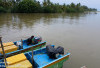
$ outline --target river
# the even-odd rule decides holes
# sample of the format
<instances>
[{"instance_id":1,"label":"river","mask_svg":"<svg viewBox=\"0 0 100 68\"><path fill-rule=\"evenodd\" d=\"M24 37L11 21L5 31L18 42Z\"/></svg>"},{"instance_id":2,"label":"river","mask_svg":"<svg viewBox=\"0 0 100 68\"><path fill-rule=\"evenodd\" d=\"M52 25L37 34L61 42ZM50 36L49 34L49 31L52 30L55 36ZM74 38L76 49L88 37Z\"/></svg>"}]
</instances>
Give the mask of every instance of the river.
<instances>
[{"instance_id":1,"label":"river","mask_svg":"<svg viewBox=\"0 0 100 68\"><path fill-rule=\"evenodd\" d=\"M100 68L100 33L100 12L95 13L91 12L92 13L80 13L62 14L57 14L59 13L53 14L43 14L35 13L37 14L32 13L28 14L22 13L24 14L16 13L18 14L4 13L0 14L0 36L4 37L2 38L3 42L14 41L19 41L17 40L25 39L31 36L32 35L37 36L41 36L43 40L43 41L47 41L47 44L53 44L57 46L63 46L65 49L65 53L70 52L71 54L69 60L64 63L63 68L79 68L85 65L88 68Z\"/></svg>"}]
</instances>

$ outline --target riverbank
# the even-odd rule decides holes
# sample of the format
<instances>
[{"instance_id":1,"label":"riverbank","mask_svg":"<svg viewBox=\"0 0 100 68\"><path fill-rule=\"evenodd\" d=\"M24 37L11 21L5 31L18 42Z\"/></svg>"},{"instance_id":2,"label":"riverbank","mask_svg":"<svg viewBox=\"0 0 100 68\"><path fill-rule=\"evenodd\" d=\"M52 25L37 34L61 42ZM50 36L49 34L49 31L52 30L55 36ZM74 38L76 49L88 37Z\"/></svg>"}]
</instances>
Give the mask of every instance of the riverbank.
<instances>
[{"instance_id":1,"label":"riverbank","mask_svg":"<svg viewBox=\"0 0 100 68\"><path fill-rule=\"evenodd\" d=\"M81 3L75 4L73 3L69 4L65 4L61 5L58 3L53 3L49 1L51 0L44 0L42 4L38 1L29 0L25 0L18 2L12 1L14 2L8 1L10 2L5 2L0 0L0 13L9 13L7 12L12 13L76 13L88 11L97 11L97 9L93 8L88 8L87 6L83 5L79 4Z\"/></svg>"}]
</instances>

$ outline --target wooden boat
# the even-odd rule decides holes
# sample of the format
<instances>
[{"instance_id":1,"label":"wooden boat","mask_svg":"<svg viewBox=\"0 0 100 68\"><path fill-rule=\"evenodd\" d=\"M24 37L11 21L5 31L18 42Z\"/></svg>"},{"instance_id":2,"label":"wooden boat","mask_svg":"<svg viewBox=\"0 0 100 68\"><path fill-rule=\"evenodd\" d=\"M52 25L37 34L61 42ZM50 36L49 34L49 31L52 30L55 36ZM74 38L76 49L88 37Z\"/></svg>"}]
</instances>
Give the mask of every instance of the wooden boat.
<instances>
[{"instance_id":1,"label":"wooden boat","mask_svg":"<svg viewBox=\"0 0 100 68\"><path fill-rule=\"evenodd\" d=\"M11 53L8 55L11 56L11 57L6 58L6 60L8 63L7 62L7 67L6 68L25 68L23 67L29 68L33 68L31 67L36 68L62 68L63 64L63 61L64 63L67 59L68 60L70 53L68 53L64 55L58 55L57 59L50 59L48 55L47 54L46 48L40 48L40 49L28 52L24 53L22 53L24 51L21 51L21 53L16 55L12 56L11 55ZM5 67L4 59L0 60L0 65L1 67L0 68L5 68ZM15 54L14 51L12 54ZM54 47L54 45L51 46ZM35 47L30 47L33 48ZM33 61L34 59L34 63ZM32 57L33 56L35 57Z\"/></svg>"},{"instance_id":2,"label":"wooden boat","mask_svg":"<svg viewBox=\"0 0 100 68\"><path fill-rule=\"evenodd\" d=\"M24 45L19 45L19 47L16 43L21 41L11 42L3 43L4 50L6 54L9 53L14 52L12 51L17 51L24 50L31 47L32 46L36 47L34 49L34 50L42 47L45 46L46 42L40 42L37 44L35 44L27 45L27 40L22 40L23 44ZM1 59L3 55L3 52L0 44L0 59ZM29 49L28 51L30 51Z\"/></svg>"}]
</instances>

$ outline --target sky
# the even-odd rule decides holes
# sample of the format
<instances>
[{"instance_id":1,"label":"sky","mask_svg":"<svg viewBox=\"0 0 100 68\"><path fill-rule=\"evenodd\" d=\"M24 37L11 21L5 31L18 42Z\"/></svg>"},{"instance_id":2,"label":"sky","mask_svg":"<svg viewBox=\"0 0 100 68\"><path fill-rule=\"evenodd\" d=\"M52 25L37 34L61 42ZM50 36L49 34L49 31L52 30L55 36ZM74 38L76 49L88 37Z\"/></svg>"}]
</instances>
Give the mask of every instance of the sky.
<instances>
[{"instance_id":1,"label":"sky","mask_svg":"<svg viewBox=\"0 0 100 68\"><path fill-rule=\"evenodd\" d=\"M85 5L89 7L90 8L96 8L99 12L100 10L100 0L49 0L54 3L64 4L62 3L68 4L72 3L72 2L76 4L78 3L82 3L80 4ZM36 0L42 2L44 0Z\"/></svg>"}]
</instances>

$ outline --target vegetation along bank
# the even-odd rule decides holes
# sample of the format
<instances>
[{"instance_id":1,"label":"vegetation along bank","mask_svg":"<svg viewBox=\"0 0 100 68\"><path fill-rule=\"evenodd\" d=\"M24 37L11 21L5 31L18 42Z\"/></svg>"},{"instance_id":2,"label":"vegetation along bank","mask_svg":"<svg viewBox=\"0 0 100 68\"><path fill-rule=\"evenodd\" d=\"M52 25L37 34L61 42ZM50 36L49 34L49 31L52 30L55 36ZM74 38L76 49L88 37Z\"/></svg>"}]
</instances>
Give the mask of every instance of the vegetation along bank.
<instances>
[{"instance_id":1,"label":"vegetation along bank","mask_svg":"<svg viewBox=\"0 0 100 68\"><path fill-rule=\"evenodd\" d=\"M19 0L13 1L15 0L10 1L4 0L0 0L0 13L9 13L7 12L12 13L75 13L89 11L97 11L97 9L93 8L88 8L87 6L83 5L79 4L81 3L75 4L73 3L69 4L65 4L61 5L58 3L53 3L49 1L51 0L44 0L41 4L39 1L33 0Z\"/></svg>"}]
</instances>

